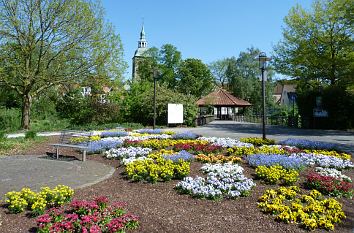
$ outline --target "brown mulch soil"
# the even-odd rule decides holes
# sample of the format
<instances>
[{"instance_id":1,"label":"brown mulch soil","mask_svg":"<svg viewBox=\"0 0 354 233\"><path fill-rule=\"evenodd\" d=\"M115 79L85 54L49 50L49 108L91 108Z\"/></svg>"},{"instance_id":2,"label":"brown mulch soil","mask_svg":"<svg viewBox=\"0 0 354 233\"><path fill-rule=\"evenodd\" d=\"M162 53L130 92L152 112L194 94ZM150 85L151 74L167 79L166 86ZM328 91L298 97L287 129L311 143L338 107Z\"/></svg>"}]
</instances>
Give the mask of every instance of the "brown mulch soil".
<instances>
[{"instance_id":1,"label":"brown mulch soil","mask_svg":"<svg viewBox=\"0 0 354 233\"><path fill-rule=\"evenodd\" d=\"M257 198L261 196L265 189L274 188L277 186L265 185L256 180L257 185L250 196L239 198L235 200L227 200L215 201L194 199L187 195L180 195L173 189L178 181L174 181L163 183L152 184L140 182L140 183L131 182L122 175L124 169L119 165L118 161L105 159L98 155L89 155L88 159L95 160L118 168L111 178L89 187L76 190L74 198L81 199L90 199L96 196L103 195L108 196L110 200L120 201L124 201L128 203L128 210L140 217L140 225L139 229L132 232L185 232L211 232L215 233L242 232L307 232L297 225L280 223L274 221L274 217L261 213L257 207ZM3 206L0 210L0 232L12 233L35 231L36 222L34 218L30 218L23 214L9 214ZM335 232L353 232L354 224L354 201L343 198L338 200L342 203L347 217L343 222L335 227ZM43 154L54 151L49 145L57 140L57 137L51 137L48 141L39 147L30 149L26 154ZM191 167L191 176L200 175L199 169L202 164L194 162ZM252 177L254 170L243 164L245 169L245 173L248 177ZM63 150L63 154L70 155L74 155L80 158L80 154L69 150ZM344 173L354 179L354 169ZM325 232L327 231L317 230L313 232Z\"/></svg>"}]
</instances>

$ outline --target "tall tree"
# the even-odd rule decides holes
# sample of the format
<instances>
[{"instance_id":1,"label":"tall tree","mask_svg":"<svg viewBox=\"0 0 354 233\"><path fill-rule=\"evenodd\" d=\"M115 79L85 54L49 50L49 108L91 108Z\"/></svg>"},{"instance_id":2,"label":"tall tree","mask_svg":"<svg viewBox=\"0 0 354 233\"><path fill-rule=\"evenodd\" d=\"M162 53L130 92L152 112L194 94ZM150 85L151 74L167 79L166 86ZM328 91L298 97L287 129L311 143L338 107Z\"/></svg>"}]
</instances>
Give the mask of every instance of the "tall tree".
<instances>
[{"instance_id":1,"label":"tall tree","mask_svg":"<svg viewBox=\"0 0 354 233\"><path fill-rule=\"evenodd\" d=\"M226 71L229 66L229 59L227 58L219 60L210 63L209 68L215 79L217 84L221 86L222 88L226 88L228 83L227 80Z\"/></svg>"},{"instance_id":2,"label":"tall tree","mask_svg":"<svg viewBox=\"0 0 354 233\"><path fill-rule=\"evenodd\" d=\"M178 72L178 89L181 93L193 95L198 98L209 93L214 86L214 79L207 65L204 64L201 60L189 58L183 61L180 66Z\"/></svg>"},{"instance_id":3,"label":"tall tree","mask_svg":"<svg viewBox=\"0 0 354 233\"><path fill-rule=\"evenodd\" d=\"M49 88L61 84L81 81L88 76L109 76L120 77L124 70L124 63L122 63L122 49L119 37L114 34L112 26L104 22L102 5L93 1L75 0L0 0L0 83L16 91L22 97L22 127L27 130L30 126L30 111L33 99L38 97Z\"/></svg>"},{"instance_id":4,"label":"tall tree","mask_svg":"<svg viewBox=\"0 0 354 233\"><path fill-rule=\"evenodd\" d=\"M249 48L245 51L241 52L237 58L233 57L225 59L227 62L227 66L225 70L224 76L227 81L228 85L228 89L237 97L249 101L252 105L251 109L255 114L260 113L262 101L261 84L259 80L260 72L258 61L256 59L260 52L260 50L255 48ZM273 105L274 103L272 96L273 89L272 76L273 75L272 68L268 66L266 72L267 70L266 94L266 98L267 106Z\"/></svg>"},{"instance_id":5,"label":"tall tree","mask_svg":"<svg viewBox=\"0 0 354 233\"><path fill-rule=\"evenodd\" d=\"M176 78L177 70L181 62L181 54L176 47L170 44L164 44L160 49L153 47L148 49L145 53L145 58L139 62L138 71L140 80L145 81L143 80L153 81L153 70L159 70L160 73L159 78L159 82L166 84L168 88L174 88L176 85Z\"/></svg>"},{"instance_id":6,"label":"tall tree","mask_svg":"<svg viewBox=\"0 0 354 233\"><path fill-rule=\"evenodd\" d=\"M306 11L299 5L293 7L285 18L285 22L286 26L283 30L283 40L278 43L275 47L274 65L277 71L286 75L307 80L312 80L316 79L331 85L339 83L347 84L354 83L354 63L353 20L352 12L354 4L352 0L316 0L313 4L311 11Z\"/></svg>"},{"instance_id":7,"label":"tall tree","mask_svg":"<svg viewBox=\"0 0 354 233\"><path fill-rule=\"evenodd\" d=\"M176 79L177 70L182 60L181 57L181 52L178 51L176 47L170 44L166 44L161 47L159 54L159 59L161 74L161 82L165 83L168 87L169 88L174 88L176 85L177 80Z\"/></svg>"}]
</instances>

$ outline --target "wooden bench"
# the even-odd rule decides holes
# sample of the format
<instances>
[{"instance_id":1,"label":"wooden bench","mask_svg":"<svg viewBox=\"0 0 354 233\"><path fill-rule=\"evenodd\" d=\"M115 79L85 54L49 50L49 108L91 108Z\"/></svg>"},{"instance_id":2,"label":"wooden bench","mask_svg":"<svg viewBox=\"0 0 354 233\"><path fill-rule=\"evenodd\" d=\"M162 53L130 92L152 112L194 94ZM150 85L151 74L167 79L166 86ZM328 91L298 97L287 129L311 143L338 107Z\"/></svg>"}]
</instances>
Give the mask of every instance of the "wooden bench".
<instances>
[{"instance_id":1,"label":"wooden bench","mask_svg":"<svg viewBox=\"0 0 354 233\"><path fill-rule=\"evenodd\" d=\"M79 145L73 144L71 140L70 139L75 137L82 136L86 136L90 137L92 135L90 134L84 134L83 132L77 131L72 131L68 130L66 131L62 131L60 137L59 143L54 144L50 144L55 147L56 151L56 159L59 159L59 148L61 147L65 147L77 149L82 150L82 161L86 161L86 157L87 151L89 148L88 143L90 142L88 141L84 142Z\"/></svg>"}]
</instances>

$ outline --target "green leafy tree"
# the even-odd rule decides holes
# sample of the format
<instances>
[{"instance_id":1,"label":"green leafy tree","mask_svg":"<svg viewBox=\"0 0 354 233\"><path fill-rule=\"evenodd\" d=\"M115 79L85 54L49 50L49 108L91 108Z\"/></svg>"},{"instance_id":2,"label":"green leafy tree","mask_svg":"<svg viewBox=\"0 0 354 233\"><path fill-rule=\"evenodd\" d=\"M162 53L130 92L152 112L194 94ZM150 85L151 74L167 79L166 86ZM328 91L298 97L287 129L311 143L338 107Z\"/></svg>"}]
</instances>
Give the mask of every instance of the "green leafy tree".
<instances>
[{"instance_id":1,"label":"green leafy tree","mask_svg":"<svg viewBox=\"0 0 354 233\"><path fill-rule=\"evenodd\" d=\"M226 58L224 59L218 60L211 63L210 62L209 68L214 77L217 84L223 88L227 88L228 82L226 74L226 70L230 67L229 66L230 59Z\"/></svg>"},{"instance_id":2,"label":"green leafy tree","mask_svg":"<svg viewBox=\"0 0 354 233\"><path fill-rule=\"evenodd\" d=\"M180 66L178 70L178 81L177 85L180 92L185 94L192 95L198 98L205 95L209 94L213 88L215 83L214 79L207 65L204 64L201 60L189 58L183 61Z\"/></svg>"},{"instance_id":3,"label":"green leafy tree","mask_svg":"<svg viewBox=\"0 0 354 233\"><path fill-rule=\"evenodd\" d=\"M306 11L299 5L292 8L284 20L286 25L283 31L283 40L278 43L275 47L274 65L277 71L288 76L309 80L318 79L323 83L347 85L354 82L354 58L353 35L353 18L352 13L354 2L350 0L316 0L313 4L311 11Z\"/></svg>"},{"instance_id":4,"label":"green leafy tree","mask_svg":"<svg viewBox=\"0 0 354 233\"><path fill-rule=\"evenodd\" d=\"M145 81L137 82L132 84L130 89L125 97L121 107L121 114L126 122L137 122L141 123L145 125L152 125L153 121L153 86L151 82ZM158 85L157 88L156 104L157 114L156 123L162 125L167 125L167 109L168 103L176 103L183 104L184 108L184 118L185 124L190 126L193 125L197 114L198 108L196 105L196 98L192 96L185 95L174 91L166 87L166 85Z\"/></svg>"},{"instance_id":5,"label":"green leafy tree","mask_svg":"<svg viewBox=\"0 0 354 233\"><path fill-rule=\"evenodd\" d=\"M163 83L167 85L167 87L172 88L176 87L176 78L177 70L181 62L181 54L176 47L170 44L165 44L159 49L155 47L149 48L145 53L145 58L139 61L138 71L140 80L144 80L153 81L153 71L158 70L160 74L159 77L159 83Z\"/></svg>"},{"instance_id":6,"label":"green leafy tree","mask_svg":"<svg viewBox=\"0 0 354 233\"><path fill-rule=\"evenodd\" d=\"M105 23L102 6L94 1L72 0L0 0L0 84L16 91L22 100L22 127L27 130L30 126L30 110L33 101L50 88L61 84L80 83L88 76L120 78L123 73L125 66L122 57L122 47L119 37L115 34L111 25Z\"/></svg>"},{"instance_id":7,"label":"green leafy tree","mask_svg":"<svg viewBox=\"0 0 354 233\"><path fill-rule=\"evenodd\" d=\"M228 58L226 59L228 63L227 67L225 71L225 76L228 83L228 89L232 92L234 96L249 101L253 106L247 110L259 115L261 113L262 101L261 83L259 79L260 75L260 71L258 62L256 58L259 54L261 50L254 48L248 48L247 50L239 54L238 58L234 57ZM266 93L266 99L267 109L271 109L274 105L274 101L272 96L273 92L273 88L272 75L273 77L272 67L268 66L266 72L267 72Z\"/></svg>"}]
</instances>

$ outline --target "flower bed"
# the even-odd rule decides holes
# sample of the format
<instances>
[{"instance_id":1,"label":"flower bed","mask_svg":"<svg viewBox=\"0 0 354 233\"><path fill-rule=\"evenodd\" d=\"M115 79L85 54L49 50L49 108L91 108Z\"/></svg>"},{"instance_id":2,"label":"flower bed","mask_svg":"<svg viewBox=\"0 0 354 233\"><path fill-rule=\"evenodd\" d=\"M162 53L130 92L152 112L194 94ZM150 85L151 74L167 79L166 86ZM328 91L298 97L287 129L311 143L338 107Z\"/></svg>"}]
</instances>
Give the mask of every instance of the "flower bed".
<instances>
[{"instance_id":1,"label":"flower bed","mask_svg":"<svg viewBox=\"0 0 354 233\"><path fill-rule=\"evenodd\" d=\"M306 153L310 153L318 155L330 156L335 157L341 159L349 160L351 159L351 155L347 153L339 152L335 151L319 150L310 150L306 149L302 151Z\"/></svg>"},{"instance_id":2,"label":"flower bed","mask_svg":"<svg viewBox=\"0 0 354 233\"><path fill-rule=\"evenodd\" d=\"M198 138L200 136L196 134L191 132L183 132L181 133L177 133L173 135L172 134L172 139L191 139L193 140Z\"/></svg>"},{"instance_id":3,"label":"flower bed","mask_svg":"<svg viewBox=\"0 0 354 233\"><path fill-rule=\"evenodd\" d=\"M178 143L174 145L173 144L173 149L178 151L180 150L184 150L188 151L192 153L207 153L205 154L213 153L217 153L224 149L220 146L214 145L210 145L203 142L203 143L194 142L192 143L188 143L182 142L184 143Z\"/></svg>"},{"instance_id":4,"label":"flower bed","mask_svg":"<svg viewBox=\"0 0 354 233\"><path fill-rule=\"evenodd\" d=\"M173 161L174 162L178 162L179 160L186 161L192 161L194 159L194 155L193 155L188 152L184 150L182 150L177 153L173 153L163 154L161 155L164 159Z\"/></svg>"},{"instance_id":5,"label":"flower bed","mask_svg":"<svg viewBox=\"0 0 354 233\"><path fill-rule=\"evenodd\" d=\"M105 152L105 156L108 158L114 158L119 159L137 157L146 156L153 151L149 148L133 147L127 147L129 148L121 147L123 148L114 149L114 148L109 150Z\"/></svg>"},{"instance_id":6,"label":"flower bed","mask_svg":"<svg viewBox=\"0 0 354 233\"><path fill-rule=\"evenodd\" d=\"M307 175L305 184L308 188L317 190L324 194L327 194L331 196L345 196L351 198L353 197L354 192L352 183L351 183L340 178L336 178L331 176L325 176L315 172L312 172Z\"/></svg>"},{"instance_id":7,"label":"flower bed","mask_svg":"<svg viewBox=\"0 0 354 233\"><path fill-rule=\"evenodd\" d=\"M321 155L310 153L297 153L295 154L291 154L290 157L292 158L296 158L300 159L308 166L312 166L314 165L322 167L340 169L354 168L354 164L351 161L329 156Z\"/></svg>"},{"instance_id":8,"label":"flower bed","mask_svg":"<svg viewBox=\"0 0 354 233\"><path fill-rule=\"evenodd\" d=\"M275 184L280 181L281 181L282 184L287 185L293 185L299 178L299 174L296 170L292 169L284 169L282 166L278 165L273 165L269 167L265 166L258 166L255 171L256 173L256 177L263 180L268 184Z\"/></svg>"},{"instance_id":9,"label":"flower bed","mask_svg":"<svg viewBox=\"0 0 354 233\"><path fill-rule=\"evenodd\" d=\"M204 163L237 163L242 162L242 159L240 157L234 156L226 156L222 154L218 154L216 155L212 154L206 155L202 154L198 154L195 158L196 160L201 162Z\"/></svg>"},{"instance_id":10,"label":"flower bed","mask_svg":"<svg viewBox=\"0 0 354 233\"><path fill-rule=\"evenodd\" d=\"M171 160L167 160L163 158L158 158L155 160L151 159L137 160L126 164L126 171L128 178L134 181L140 181L145 180L149 182L154 183L160 181L168 181L172 179L181 179L189 174L190 170L190 163L182 160L177 161L179 162L174 162Z\"/></svg>"},{"instance_id":11,"label":"flower bed","mask_svg":"<svg viewBox=\"0 0 354 233\"><path fill-rule=\"evenodd\" d=\"M173 148L176 145L183 145L196 144L203 145L209 143L205 141L195 140L184 140L182 139L178 140L168 139L160 140L156 139L138 140L128 140L130 139L126 140L124 145L127 146L135 146L146 147L154 149L163 149L171 147Z\"/></svg>"},{"instance_id":12,"label":"flower bed","mask_svg":"<svg viewBox=\"0 0 354 233\"><path fill-rule=\"evenodd\" d=\"M92 233L105 232L109 233L124 232L135 229L139 226L138 217L125 211L124 208L126 204L122 202L116 202L109 205L107 197L102 196L97 198L94 201L78 200L71 201L70 208L65 210L56 208L50 210L45 214L38 217L36 221L38 229L38 233L60 232L75 233L73 232Z\"/></svg>"},{"instance_id":13,"label":"flower bed","mask_svg":"<svg viewBox=\"0 0 354 233\"><path fill-rule=\"evenodd\" d=\"M264 194L259 199L258 209L259 207L263 213L271 214L275 216L275 220L287 223L297 223L301 226L307 229L312 230L317 228L321 228L329 230L334 230L334 224L339 222L346 217L342 209L342 206L339 202L332 198L325 199L317 190L312 190L309 195L304 195L296 185L289 188L282 187L275 190L274 189L266 190Z\"/></svg>"},{"instance_id":14,"label":"flower bed","mask_svg":"<svg viewBox=\"0 0 354 233\"><path fill-rule=\"evenodd\" d=\"M275 144L275 140L271 139L266 139L254 137L251 137L247 138L241 138L240 140L241 142L250 143L254 145L255 146L269 145L273 145Z\"/></svg>"},{"instance_id":15,"label":"flower bed","mask_svg":"<svg viewBox=\"0 0 354 233\"><path fill-rule=\"evenodd\" d=\"M124 137L129 135L128 132L122 131L105 131L100 133L101 138L114 137Z\"/></svg>"},{"instance_id":16,"label":"flower bed","mask_svg":"<svg viewBox=\"0 0 354 233\"><path fill-rule=\"evenodd\" d=\"M286 169L293 169L298 170L302 169L305 165L305 163L299 158L294 157L290 157L286 155L274 154L275 155L256 154L255 155L251 155L246 158L248 162L252 167L265 166L279 165Z\"/></svg>"},{"instance_id":17,"label":"flower bed","mask_svg":"<svg viewBox=\"0 0 354 233\"><path fill-rule=\"evenodd\" d=\"M333 177L337 179L343 180L348 182L352 182L351 178L341 173L343 172L340 171L332 168L328 168L316 167L315 170L315 172L323 176L328 176Z\"/></svg>"},{"instance_id":18,"label":"flower bed","mask_svg":"<svg viewBox=\"0 0 354 233\"><path fill-rule=\"evenodd\" d=\"M46 208L56 206L60 206L70 201L74 193L74 190L67 186L61 185L57 185L53 190L48 187L42 187L40 192L36 193L28 188L24 188L19 192L14 191L8 192L5 196L5 200L7 204L7 207L11 213L18 213L22 212L26 209L31 210L33 215L38 215L43 213Z\"/></svg>"},{"instance_id":19,"label":"flower bed","mask_svg":"<svg viewBox=\"0 0 354 233\"><path fill-rule=\"evenodd\" d=\"M294 146L303 149L307 149L326 150L336 150L338 146L336 144L332 143L325 142L319 141L314 141L303 139L285 139L287 140L280 141L279 144L284 145L290 146Z\"/></svg>"},{"instance_id":20,"label":"flower bed","mask_svg":"<svg viewBox=\"0 0 354 233\"><path fill-rule=\"evenodd\" d=\"M253 147L253 145L249 143L247 143L241 142L235 139L227 138L209 137L199 137L198 140L206 141L210 143L212 143L212 145L220 146L225 148L238 147Z\"/></svg>"},{"instance_id":21,"label":"flower bed","mask_svg":"<svg viewBox=\"0 0 354 233\"><path fill-rule=\"evenodd\" d=\"M179 193L184 194L188 194L194 197L199 198L203 198L215 200L215 199L228 198L234 198L242 196L247 196L255 185L251 179L249 179L243 175L243 169L240 165L226 164L206 164L200 169L205 173L207 173L207 178L197 177L196 178L188 177L185 178L180 182L176 185L176 189Z\"/></svg>"},{"instance_id":22,"label":"flower bed","mask_svg":"<svg viewBox=\"0 0 354 233\"><path fill-rule=\"evenodd\" d=\"M247 147L241 146L243 147L237 147L229 148L227 151L229 155L237 156L241 156L257 154L284 154L287 152L280 146L273 145L271 146L264 146L256 148L257 147Z\"/></svg>"}]
</instances>

